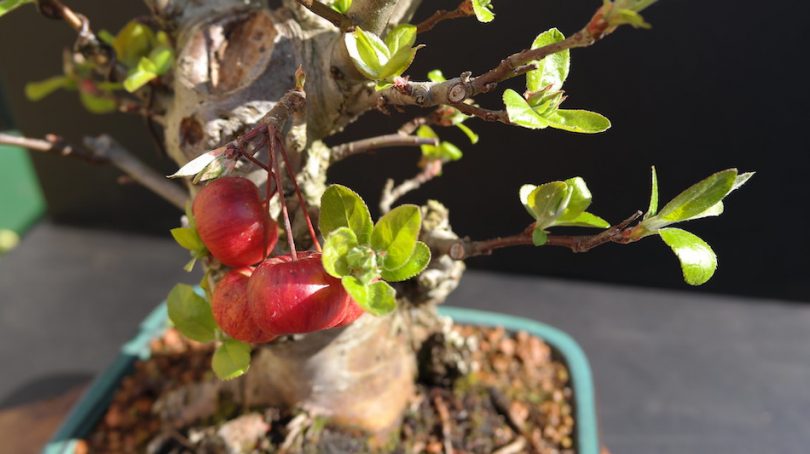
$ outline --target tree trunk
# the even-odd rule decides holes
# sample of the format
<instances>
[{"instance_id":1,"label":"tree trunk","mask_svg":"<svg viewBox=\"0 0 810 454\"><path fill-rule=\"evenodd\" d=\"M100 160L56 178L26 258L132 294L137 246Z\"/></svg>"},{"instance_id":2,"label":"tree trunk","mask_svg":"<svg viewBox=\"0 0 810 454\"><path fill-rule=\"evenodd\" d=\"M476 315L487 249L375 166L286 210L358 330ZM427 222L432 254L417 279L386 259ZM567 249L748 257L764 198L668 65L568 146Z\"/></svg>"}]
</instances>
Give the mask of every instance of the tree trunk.
<instances>
[{"instance_id":1,"label":"tree trunk","mask_svg":"<svg viewBox=\"0 0 810 454\"><path fill-rule=\"evenodd\" d=\"M340 130L363 113L364 99L374 93L372 85L358 74L347 58L339 31L292 0L273 12L257 4L236 0L146 0L154 14L176 31L178 55L172 93L160 99L166 111L166 146L171 157L180 165L200 154L231 141L262 118L294 84L294 72L300 64L306 73L306 127L291 128L287 136L299 180L316 216L317 203L324 188L330 152L319 140ZM391 316L379 318L366 314L349 327L300 336L257 349L251 369L244 377L224 385L246 404L280 404L329 416L337 423L382 433L396 426L414 389L415 370L414 346L436 325L433 308L456 286L464 267L445 256L435 261L418 280L400 288L400 309ZM349 15L357 23L377 32L410 17L420 0L355 0ZM423 240L451 236L446 210L438 204L426 206ZM253 180L263 184L261 173Z\"/></svg>"}]
</instances>

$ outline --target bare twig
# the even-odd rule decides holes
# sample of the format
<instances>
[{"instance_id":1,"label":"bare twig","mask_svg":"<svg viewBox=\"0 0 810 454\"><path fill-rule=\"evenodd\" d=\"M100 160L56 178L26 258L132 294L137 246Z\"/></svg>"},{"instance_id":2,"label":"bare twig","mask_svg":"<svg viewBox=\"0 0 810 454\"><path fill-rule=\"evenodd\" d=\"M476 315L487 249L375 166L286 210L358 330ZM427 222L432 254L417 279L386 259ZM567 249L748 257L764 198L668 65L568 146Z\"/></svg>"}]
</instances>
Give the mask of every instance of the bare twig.
<instances>
[{"instance_id":1,"label":"bare twig","mask_svg":"<svg viewBox=\"0 0 810 454\"><path fill-rule=\"evenodd\" d=\"M90 57L99 65L115 71L117 77L126 76L126 68L120 65L115 64L115 57L114 52L111 47L105 44L91 29L87 17L74 11L60 0L38 0L37 5L41 13L47 17L57 19L61 19L77 32L78 38L75 44L75 49L84 55Z\"/></svg>"},{"instance_id":2,"label":"bare twig","mask_svg":"<svg viewBox=\"0 0 810 454\"><path fill-rule=\"evenodd\" d=\"M442 21L459 18L474 16L474 12L471 0L462 0L462 1L455 10L439 10L435 12L429 17L417 25L417 33L423 33L429 31Z\"/></svg>"},{"instance_id":3,"label":"bare twig","mask_svg":"<svg viewBox=\"0 0 810 454\"><path fill-rule=\"evenodd\" d=\"M182 210L188 198L188 194L178 186L168 181L164 177L147 166L122 147L110 137L105 135L94 138L88 137L84 139L85 148L76 147L66 142L60 137L50 134L44 139L37 139L14 136L9 134L0 133L0 144L14 145L34 151L56 154L61 156L72 157L96 164L107 163L112 164L134 180L151 190Z\"/></svg>"},{"instance_id":4,"label":"bare twig","mask_svg":"<svg viewBox=\"0 0 810 454\"><path fill-rule=\"evenodd\" d=\"M442 168L442 163L439 159L426 162L424 170L412 178L403 182L395 188L393 179L388 179L382 193L380 204L381 213L388 213L395 202L409 192L413 191L432 179L441 174Z\"/></svg>"},{"instance_id":5,"label":"bare twig","mask_svg":"<svg viewBox=\"0 0 810 454\"><path fill-rule=\"evenodd\" d=\"M350 18L326 5L316 0L297 0L297 2L308 9L316 15L328 21L344 32L351 31L354 27L354 25Z\"/></svg>"},{"instance_id":6,"label":"bare twig","mask_svg":"<svg viewBox=\"0 0 810 454\"><path fill-rule=\"evenodd\" d=\"M458 103L452 103L450 105L466 115L473 116L491 122L500 122L508 125L512 124L505 110L493 110L485 109L475 105L462 102Z\"/></svg>"},{"instance_id":7,"label":"bare twig","mask_svg":"<svg viewBox=\"0 0 810 454\"><path fill-rule=\"evenodd\" d=\"M610 243L627 244L637 241L641 238L634 234L634 228L628 227L641 216L642 212L638 211L622 222L595 235L548 235L545 245L565 247L576 253L585 252L604 244ZM531 225L520 234L480 241L473 241L468 238L457 240L453 240L434 245L438 254L446 254L456 260L462 260L472 257L491 254L494 250L507 247L532 245L532 232L535 225Z\"/></svg>"},{"instance_id":8,"label":"bare twig","mask_svg":"<svg viewBox=\"0 0 810 454\"><path fill-rule=\"evenodd\" d=\"M453 454L454 452L452 444L452 432L450 415L447 406L439 392L433 392L433 403L439 416L441 426L443 445L443 450L445 454Z\"/></svg>"},{"instance_id":9,"label":"bare twig","mask_svg":"<svg viewBox=\"0 0 810 454\"><path fill-rule=\"evenodd\" d=\"M412 146L429 145L438 145L438 140L434 138L426 138L409 135L399 134L390 134L388 135L378 136L338 145L332 148L331 155L331 162L336 162L350 156L381 148Z\"/></svg>"}]
</instances>

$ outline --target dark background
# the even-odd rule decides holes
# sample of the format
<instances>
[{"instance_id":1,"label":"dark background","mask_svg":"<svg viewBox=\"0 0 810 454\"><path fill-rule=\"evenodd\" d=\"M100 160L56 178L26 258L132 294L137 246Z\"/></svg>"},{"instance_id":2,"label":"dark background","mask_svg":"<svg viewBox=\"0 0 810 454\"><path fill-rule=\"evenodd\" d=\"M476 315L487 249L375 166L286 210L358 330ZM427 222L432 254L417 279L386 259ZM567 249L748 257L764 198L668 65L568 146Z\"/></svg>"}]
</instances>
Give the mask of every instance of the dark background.
<instances>
[{"instance_id":1,"label":"dark background","mask_svg":"<svg viewBox=\"0 0 810 454\"><path fill-rule=\"evenodd\" d=\"M551 130L534 131L471 120L467 122L482 138L474 147L454 128L437 131L465 151L464 160L446 166L444 176L404 199L410 203L437 197L449 207L456 232L480 239L517 232L531 222L516 197L520 185L583 176L594 195L592 211L615 223L648 203L650 164L658 167L662 203L713 171L731 167L759 172L749 184L727 200L725 215L684 226L711 244L719 257L719 270L703 291L810 301L810 281L803 278L807 270L808 239L804 232L809 191L802 180L808 166L808 91L806 84L809 4L798 1L751 2L662 0L643 14L654 27L651 31L623 28L591 48L572 51L571 73L565 87L569 97L564 106L598 111L612 120L614 126L607 133L590 136ZM0 23L0 42L20 42L20 46L0 46L0 73L17 127L32 137L55 131L77 141L82 134L109 132L151 164L170 174L172 163L159 155L141 119L121 114L98 116L83 112L74 93L58 93L36 104L23 100L23 83L60 73L60 47L72 42L73 32L62 24L45 21L27 7ZM471 19L445 23L417 40L427 44L408 73L421 80L429 69L441 68L448 77L470 69L475 75L492 67L507 54L526 47L537 34L555 25L567 35L582 27L601 2L549 0L534 2L495 1L497 20L484 26ZM138 186L117 184L115 170L47 156L33 156L53 219L60 222L164 235L178 221L174 209ZM606 246L580 256L561 249L517 248L469 261L470 267L641 285L685 288L676 259L661 241L651 238L631 246ZM356 157L334 166L332 180L350 184L374 206L385 178L405 179L416 173L417 150L401 149ZM85 1L70 2L90 16L95 27L116 30L128 19L143 12L141 2ZM419 110L393 115L369 114L330 143L394 131ZM497 108L503 88L523 88L517 80L480 100L485 107ZM454 7L455 1L427 1L417 19L427 16L431 7Z\"/></svg>"}]
</instances>

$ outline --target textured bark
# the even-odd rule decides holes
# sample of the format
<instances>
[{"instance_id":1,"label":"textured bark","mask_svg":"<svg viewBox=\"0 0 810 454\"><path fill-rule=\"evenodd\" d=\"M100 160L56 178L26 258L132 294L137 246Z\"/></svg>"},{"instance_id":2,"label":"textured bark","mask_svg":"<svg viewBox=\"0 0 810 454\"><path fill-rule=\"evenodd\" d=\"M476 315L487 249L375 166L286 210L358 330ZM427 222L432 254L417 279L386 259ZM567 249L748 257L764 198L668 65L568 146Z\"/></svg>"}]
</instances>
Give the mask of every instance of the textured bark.
<instances>
[{"instance_id":1,"label":"textured bark","mask_svg":"<svg viewBox=\"0 0 810 454\"><path fill-rule=\"evenodd\" d=\"M179 164L230 141L260 120L294 84L294 72L300 64L306 72L306 121L288 122L287 143L293 153L293 169L315 216L324 187L330 152L319 140L339 130L362 114L374 93L371 83L359 76L347 58L339 30L291 0L286 0L282 9L271 11L256 3L237 1L147 0L155 15L176 31L178 56L173 85L175 95L164 99L166 111L166 143L169 154ZM275 404L299 407L332 417L336 422L380 433L395 427L412 393L415 372L413 341L425 336L413 334L416 326L426 332L435 320L431 304L415 310L412 303L440 303L457 284L464 266L458 262L437 260L419 281L403 292L402 310L390 317L378 318L366 315L346 328L316 333L262 347L255 354L250 373L237 380L217 384L207 383L177 391L164 398L157 409L170 424L184 425L212 410L200 402L226 391L248 405ZM355 0L349 16L373 31L381 32L389 22L408 19L420 0ZM305 226L298 215L294 222L295 236L305 245ZM450 232L445 213L441 231Z\"/></svg>"}]
</instances>

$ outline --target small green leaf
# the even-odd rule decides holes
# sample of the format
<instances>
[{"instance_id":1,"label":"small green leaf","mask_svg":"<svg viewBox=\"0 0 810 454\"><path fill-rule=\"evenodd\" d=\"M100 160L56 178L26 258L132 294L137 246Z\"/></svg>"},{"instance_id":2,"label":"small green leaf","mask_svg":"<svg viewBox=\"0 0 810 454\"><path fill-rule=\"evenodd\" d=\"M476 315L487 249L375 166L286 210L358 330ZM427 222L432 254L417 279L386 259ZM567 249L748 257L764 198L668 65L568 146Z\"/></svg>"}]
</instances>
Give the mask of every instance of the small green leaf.
<instances>
[{"instance_id":1,"label":"small green leaf","mask_svg":"<svg viewBox=\"0 0 810 454\"><path fill-rule=\"evenodd\" d=\"M418 50L424 46L418 46L411 48L408 47L400 49L392 55L379 72L377 78L381 80L389 80L396 76L400 76L412 63Z\"/></svg>"},{"instance_id":2,"label":"small green leaf","mask_svg":"<svg viewBox=\"0 0 810 454\"><path fill-rule=\"evenodd\" d=\"M385 315L393 311L396 307L396 292L390 285L383 281L379 281L365 286L361 281L354 277L350 276L345 276L341 281L346 291L357 303L363 310L377 316Z\"/></svg>"},{"instance_id":3,"label":"small green leaf","mask_svg":"<svg viewBox=\"0 0 810 454\"><path fill-rule=\"evenodd\" d=\"M659 197L658 192L658 184L657 173L654 165L651 168L651 191L649 204L648 209L643 218L645 220L651 217L656 215L658 208Z\"/></svg>"},{"instance_id":4,"label":"small green leaf","mask_svg":"<svg viewBox=\"0 0 810 454\"><path fill-rule=\"evenodd\" d=\"M555 222L554 225L559 226L584 227L606 228L610 227L610 223L598 216L588 212L581 212L576 217L560 221Z\"/></svg>"},{"instance_id":5,"label":"small green leaf","mask_svg":"<svg viewBox=\"0 0 810 454\"><path fill-rule=\"evenodd\" d=\"M23 5L29 3L31 3L35 0L0 0L0 17Z\"/></svg>"},{"instance_id":6,"label":"small green leaf","mask_svg":"<svg viewBox=\"0 0 810 454\"><path fill-rule=\"evenodd\" d=\"M570 65L570 51L566 48L565 50L549 55L539 61L531 62L536 65L538 69L527 72L527 90L532 92L549 89L555 91L561 89L564 82L568 77ZM553 28L538 35L534 41L531 48L535 49L559 42L564 40L565 36L556 28Z\"/></svg>"},{"instance_id":7,"label":"small green leaf","mask_svg":"<svg viewBox=\"0 0 810 454\"><path fill-rule=\"evenodd\" d=\"M733 185L729 193L736 190L744 184L753 176L754 176L755 172L745 172L747 173L738 174Z\"/></svg>"},{"instance_id":8,"label":"small green leaf","mask_svg":"<svg viewBox=\"0 0 810 454\"><path fill-rule=\"evenodd\" d=\"M117 60L121 62L128 67L135 67L142 57L146 57L154 45L155 37L154 32L147 26L136 20L132 20L117 34L112 45L116 53Z\"/></svg>"},{"instance_id":9,"label":"small green leaf","mask_svg":"<svg viewBox=\"0 0 810 454\"><path fill-rule=\"evenodd\" d=\"M187 272L191 272L193 269L198 259L195 255L184 265L183 269Z\"/></svg>"},{"instance_id":10,"label":"small green leaf","mask_svg":"<svg viewBox=\"0 0 810 454\"><path fill-rule=\"evenodd\" d=\"M451 161L455 161L461 159L463 155L462 151L452 143L446 141L442 141L438 148L438 158L445 162Z\"/></svg>"},{"instance_id":11,"label":"small green leaf","mask_svg":"<svg viewBox=\"0 0 810 454\"><path fill-rule=\"evenodd\" d=\"M464 124L459 122L459 123L455 124L455 126L461 130L468 138L472 144L476 144L479 140L479 136L468 127Z\"/></svg>"},{"instance_id":12,"label":"small green leaf","mask_svg":"<svg viewBox=\"0 0 810 454\"><path fill-rule=\"evenodd\" d=\"M157 65L148 58L146 57L142 57L137 66L129 71L124 83L124 87L130 94L148 83L152 80L158 77L157 69Z\"/></svg>"},{"instance_id":13,"label":"small green leaf","mask_svg":"<svg viewBox=\"0 0 810 454\"><path fill-rule=\"evenodd\" d=\"M231 380L244 374L250 368L251 355L250 357L251 347L249 344L232 339L227 339L217 348L212 358L212 368L219 379L224 380Z\"/></svg>"},{"instance_id":14,"label":"small green leaf","mask_svg":"<svg viewBox=\"0 0 810 454\"><path fill-rule=\"evenodd\" d=\"M320 233L325 237L332 231L341 227L348 227L356 234L359 245L368 244L370 239L373 226L369 210L360 196L349 188L341 185L330 185L325 191L321 198L321 208L319 222Z\"/></svg>"},{"instance_id":15,"label":"small green leaf","mask_svg":"<svg viewBox=\"0 0 810 454\"><path fill-rule=\"evenodd\" d=\"M357 236L349 227L340 227L330 232L327 237L323 247L322 261L325 271L333 277L340 278L351 273L351 269L348 263L346 257L349 251L358 245Z\"/></svg>"},{"instance_id":16,"label":"small green leaf","mask_svg":"<svg viewBox=\"0 0 810 454\"><path fill-rule=\"evenodd\" d=\"M536 224L540 229L552 225L564 210L567 202L566 197L570 194L566 183L559 181L555 181L538 186L528 195L526 205L536 220Z\"/></svg>"},{"instance_id":17,"label":"small green leaf","mask_svg":"<svg viewBox=\"0 0 810 454\"><path fill-rule=\"evenodd\" d=\"M585 110L578 110L558 109L545 116L548 125L554 128L579 133L597 133L605 131L611 127L610 121L605 117L597 113Z\"/></svg>"},{"instance_id":18,"label":"small green leaf","mask_svg":"<svg viewBox=\"0 0 810 454\"><path fill-rule=\"evenodd\" d=\"M662 239L673 251L679 259L682 269L685 281L691 285L700 285L708 281L714 273L717 267L717 258L710 246L697 236L687 231L675 228L665 228L658 231Z\"/></svg>"},{"instance_id":19,"label":"small green leaf","mask_svg":"<svg viewBox=\"0 0 810 454\"><path fill-rule=\"evenodd\" d=\"M376 251L384 253L383 268L387 270L394 270L404 265L413 254L418 239L421 226L421 213L419 207L415 205L401 205L388 212L375 224L371 237L371 246Z\"/></svg>"},{"instance_id":20,"label":"small green leaf","mask_svg":"<svg viewBox=\"0 0 810 454\"><path fill-rule=\"evenodd\" d=\"M648 220L659 227L676 222L687 220L702 213L723 199L732 189L736 181L737 169L729 169L716 173L704 179L682 192L663 207L655 217Z\"/></svg>"},{"instance_id":21,"label":"small green leaf","mask_svg":"<svg viewBox=\"0 0 810 454\"><path fill-rule=\"evenodd\" d=\"M590 206L592 200L592 196L584 180L580 177L575 177L565 181L570 194L568 202L564 211L559 217L560 221L564 221L576 218Z\"/></svg>"},{"instance_id":22,"label":"small green leaf","mask_svg":"<svg viewBox=\"0 0 810 454\"><path fill-rule=\"evenodd\" d=\"M444 76L442 71L439 69L435 69L431 71L427 74L427 78L431 81L435 83L445 82L446 80L445 76Z\"/></svg>"},{"instance_id":23,"label":"small green leaf","mask_svg":"<svg viewBox=\"0 0 810 454\"><path fill-rule=\"evenodd\" d=\"M421 273L426 268L430 261L431 257L431 253L429 247L421 241L417 241L416 246L413 253L406 263L399 268L392 270L383 270L381 275L382 279L391 282L397 282L409 279Z\"/></svg>"},{"instance_id":24,"label":"small green leaf","mask_svg":"<svg viewBox=\"0 0 810 454\"><path fill-rule=\"evenodd\" d=\"M171 69L174 62L174 50L170 47L160 46L154 48L149 54L148 58L154 65L154 70L157 75L162 75L166 73ZM159 35L166 34L163 32L159 32Z\"/></svg>"},{"instance_id":25,"label":"small green leaf","mask_svg":"<svg viewBox=\"0 0 810 454\"><path fill-rule=\"evenodd\" d=\"M196 230L188 227L181 227L179 228L175 228L170 230L171 235L180 246L190 251L194 252L206 249Z\"/></svg>"},{"instance_id":26,"label":"small green leaf","mask_svg":"<svg viewBox=\"0 0 810 454\"><path fill-rule=\"evenodd\" d=\"M519 199L527 211L531 215L529 216L535 217L535 213L532 210L529 205L529 195L538 187L535 185L529 184L525 184L520 187L519 192Z\"/></svg>"},{"instance_id":27,"label":"small green leaf","mask_svg":"<svg viewBox=\"0 0 810 454\"><path fill-rule=\"evenodd\" d=\"M535 112L526 100L519 94L513 90L508 89L503 92L503 99L509 119L513 123L531 129L543 129L549 126L549 122L544 118Z\"/></svg>"},{"instance_id":28,"label":"small green leaf","mask_svg":"<svg viewBox=\"0 0 810 454\"><path fill-rule=\"evenodd\" d=\"M495 16L492 10L491 0L472 0L472 5L474 13L479 22L486 23L491 22Z\"/></svg>"},{"instance_id":29,"label":"small green leaf","mask_svg":"<svg viewBox=\"0 0 810 454\"><path fill-rule=\"evenodd\" d=\"M175 327L186 337L201 342L209 342L214 340L217 326L212 314L210 306L206 300L195 292L191 286L184 284L176 284L167 297L168 315Z\"/></svg>"},{"instance_id":30,"label":"small green leaf","mask_svg":"<svg viewBox=\"0 0 810 454\"><path fill-rule=\"evenodd\" d=\"M352 4L352 0L336 0L331 6L334 10L342 14L346 14L349 10Z\"/></svg>"},{"instance_id":31,"label":"small green leaf","mask_svg":"<svg viewBox=\"0 0 810 454\"><path fill-rule=\"evenodd\" d=\"M30 82L25 84L25 95L29 101L36 101L41 100L60 88L71 89L76 89L76 84L72 79L66 76L56 76L37 82Z\"/></svg>"},{"instance_id":32,"label":"small green leaf","mask_svg":"<svg viewBox=\"0 0 810 454\"><path fill-rule=\"evenodd\" d=\"M380 80L379 74L391 56L388 48L382 40L374 34L363 31L360 27L356 27L354 32L344 34L344 41L351 59L356 68L365 76L372 80Z\"/></svg>"},{"instance_id":33,"label":"small green leaf","mask_svg":"<svg viewBox=\"0 0 810 454\"><path fill-rule=\"evenodd\" d=\"M394 55L399 50L413 47L417 34L417 27L409 24L400 24L392 29L386 36L385 43L389 50L391 55Z\"/></svg>"},{"instance_id":34,"label":"small green leaf","mask_svg":"<svg viewBox=\"0 0 810 454\"><path fill-rule=\"evenodd\" d=\"M538 227L533 230L532 235L532 242L534 246L541 246L545 244L548 240L548 235L542 228Z\"/></svg>"},{"instance_id":35,"label":"small green leaf","mask_svg":"<svg viewBox=\"0 0 810 454\"><path fill-rule=\"evenodd\" d=\"M83 106L90 112L96 114L100 114L109 113L117 110L117 102L113 98L102 95L95 95L84 91L80 91L80 100Z\"/></svg>"}]
</instances>

